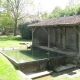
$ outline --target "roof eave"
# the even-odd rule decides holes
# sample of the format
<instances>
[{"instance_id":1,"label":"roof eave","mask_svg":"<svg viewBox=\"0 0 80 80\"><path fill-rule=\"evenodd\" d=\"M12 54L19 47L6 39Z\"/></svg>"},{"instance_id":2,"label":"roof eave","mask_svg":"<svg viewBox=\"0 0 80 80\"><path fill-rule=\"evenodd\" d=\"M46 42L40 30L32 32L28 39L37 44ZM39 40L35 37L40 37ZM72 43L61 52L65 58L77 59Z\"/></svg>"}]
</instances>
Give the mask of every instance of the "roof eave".
<instances>
[{"instance_id":1,"label":"roof eave","mask_svg":"<svg viewBox=\"0 0 80 80\"><path fill-rule=\"evenodd\" d=\"M69 26L80 25L80 24L56 24L52 25L29 25L29 27L52 27L55 26L53 27L58 26Z\"/></svg>"}]
</instances>

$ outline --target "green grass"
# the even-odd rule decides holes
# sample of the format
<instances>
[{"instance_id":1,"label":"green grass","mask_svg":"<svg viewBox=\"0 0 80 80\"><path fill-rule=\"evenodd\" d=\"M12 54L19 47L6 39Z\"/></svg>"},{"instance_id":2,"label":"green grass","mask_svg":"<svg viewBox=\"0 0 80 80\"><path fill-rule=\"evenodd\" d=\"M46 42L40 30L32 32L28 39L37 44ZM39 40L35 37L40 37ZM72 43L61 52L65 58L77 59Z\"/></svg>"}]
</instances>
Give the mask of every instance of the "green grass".
<instances>
[{"instance_id":1,"label":"green grass","mask_svg":"<svg viewBox=\"0 0 80 80\"><path fill-rule=\"evenodd\" d=\"M1 54L0 55L0 80L26 80L22 77L21 76L15 69L11 63Z\"/></svg>"},{"instance_id":2,"label":"green grass","mask_svg":"<svg viewBox=\"0 0 80 80\"><path fill-rule=\"evenodd\" d=\"M21 76L13 66L4 56L0 54L0 80L26 80L22 77ZM0 36L0 48L11 47L18 47L20 42L25 42L29 41L30 43L30 40L26 40L21 38L21 37L7 36Z\"/></svg>"},{"instance_id":3,"label":"green grass","mask_svg":"<svg viewBox=\"0 0 80 80\"><path fill-rule=\"evenodd\" d=\"M31 40L22 39L21 37L8 36L0 36L0 48L11 47L15 47L19 46L19 43L22 42L28 42L26 41L31 42Z\"/></svg>"}]
</instances>

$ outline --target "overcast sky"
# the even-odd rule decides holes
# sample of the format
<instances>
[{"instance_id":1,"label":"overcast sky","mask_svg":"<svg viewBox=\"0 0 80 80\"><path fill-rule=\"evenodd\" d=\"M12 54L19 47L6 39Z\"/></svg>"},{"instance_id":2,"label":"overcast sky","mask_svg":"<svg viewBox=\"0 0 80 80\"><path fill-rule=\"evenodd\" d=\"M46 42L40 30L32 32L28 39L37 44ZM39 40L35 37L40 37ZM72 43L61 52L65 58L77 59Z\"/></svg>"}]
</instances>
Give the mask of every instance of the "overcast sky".
<instances>
[{"instance_id":1,"label":"overcast sky","mask_svg":"<svg viewBox=\"0 0 80 80\"><path fill-rule=\"evenodd\" d=\"M34 13L38 12L38 9L40 12L44 12L47 11L49 14L56 6L60 6L61 8L65 8L66 5L68 5L68 1L70 0L33 0L34 2L34 9L33 7L29 7L28 10L28 12L32 14L36 14ZM27 10L27 8L25 12L24 10L24 14ZM3 10L1 9L0 9L1 12Z\"/></svg>"},{"instance_id":2,"label":"overcast sky","mask_svg":"<svg viewBox=\"0 0 80 80\"><path fill-rule=\"evenodd\" d=\"M65 8L66 5L68 5L68 0L34 0L34 3L37 8L41 10L39 11L45 12L43 11L51 12L56 6L60 6L61 8Z\"/></svg>"}]
</instances>

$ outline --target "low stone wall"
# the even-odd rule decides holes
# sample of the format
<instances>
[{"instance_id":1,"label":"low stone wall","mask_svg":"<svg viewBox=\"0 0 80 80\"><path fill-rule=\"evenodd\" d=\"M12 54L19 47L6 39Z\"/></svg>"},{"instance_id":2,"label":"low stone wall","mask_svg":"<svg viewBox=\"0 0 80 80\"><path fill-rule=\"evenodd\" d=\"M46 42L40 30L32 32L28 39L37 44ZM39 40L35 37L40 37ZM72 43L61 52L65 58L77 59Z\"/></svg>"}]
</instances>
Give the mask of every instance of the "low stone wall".
<instances>
[{"instance_id":1,"label":"low stone wall","mask_svg":"<svg viewBox=\"0 0 80 80\"><path fill-rule=\"evenodd\" d=\"M51 58L47 58L35 61L27 62L22 63L18 63L14 60L5 54L3 52L2 54L9 59L14 66L15 66L24 73L30 73L42 71L47 70L54 70L54 68L59 66L62 65L66 65L67 63L71 63L71 62L73 59L73 57L64 56L60 56Z\"/></svg>"},{"instance_id":2,"label":"low stone wall","mask_svg":"<svg viewBox=\"0 0 80 80\"><path fill-rule=\"evenodd\" d=\"M66 58L68 57L64 56L60 56L58 57L57 57L49 59L49 65L51 69L52 69L56 67L61 65L65 65L66 63Z\"/></svg>"},{"instance_id":3,"label":"low stone wall","mask_svg":"<svg viewBox=\"0 0 80 80\"><path fill-rule=\"evenodd\" d=\"M74 61L75 57L73 56L67 56L66 60L66 64L72 63Z\"/></svg>"},{"instance_id":4,"label":"low stone wall","mask_svg":"<svg viewBox=\"0 0 80 80\"><path fill-rule=\"evenodd\" d=\"M43 71L47 69L48 61L48 59L42 59L44 60L33 61L29 62L21 63L18 65L20 70L25 73L30 73L39 71Z\"/></svg>"},{"instance_id":5,"label":"low stone wall","mask_svg":"<svg viewBox=\"0 0 80 80\"><path fill-rule=\"evenodd\" d=\"M29 73L41 71L48 70L54 70L55 67L62 65L66 65L66 63L67 57L65 56L58 56L60 57L56 57L48 59L49 58L36 61L33 61L29 62L21 63L18 65L20 70L25 73Z\"/></svg>"}]
</instances>

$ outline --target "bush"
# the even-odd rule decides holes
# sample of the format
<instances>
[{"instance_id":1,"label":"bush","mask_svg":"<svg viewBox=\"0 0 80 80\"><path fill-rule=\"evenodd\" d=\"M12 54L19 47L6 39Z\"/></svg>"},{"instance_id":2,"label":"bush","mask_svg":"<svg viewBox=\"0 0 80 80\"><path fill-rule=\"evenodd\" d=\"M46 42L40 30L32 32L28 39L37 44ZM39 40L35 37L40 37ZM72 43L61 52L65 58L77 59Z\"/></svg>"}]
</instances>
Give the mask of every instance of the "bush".
<instances>
[{"instance_id":1,"label":"bush","mask_svg":"<svg viewBox=\"0 0 80 80\"><path fill-rule=\"evenodd\" d=\"M32 29L29 27L27 26L31 23L27 22L25 23L23 23L19 24L18 28L19 28L20 33L23 39L31 39L32 37Z\"/></svg>"},{"instance_id":2,"label":"bush","mask_svg":"<svg viewBox=\"0 0 80 80\"><path fill-rule=\"evenodd\" d=\"M31 27L28 27L28 25L33 23L38 22L37 19L36 21L28 22L19 24L18 27L21 35L23 39L32 39L32 31Z\"/></svg>"}]
</instances>

